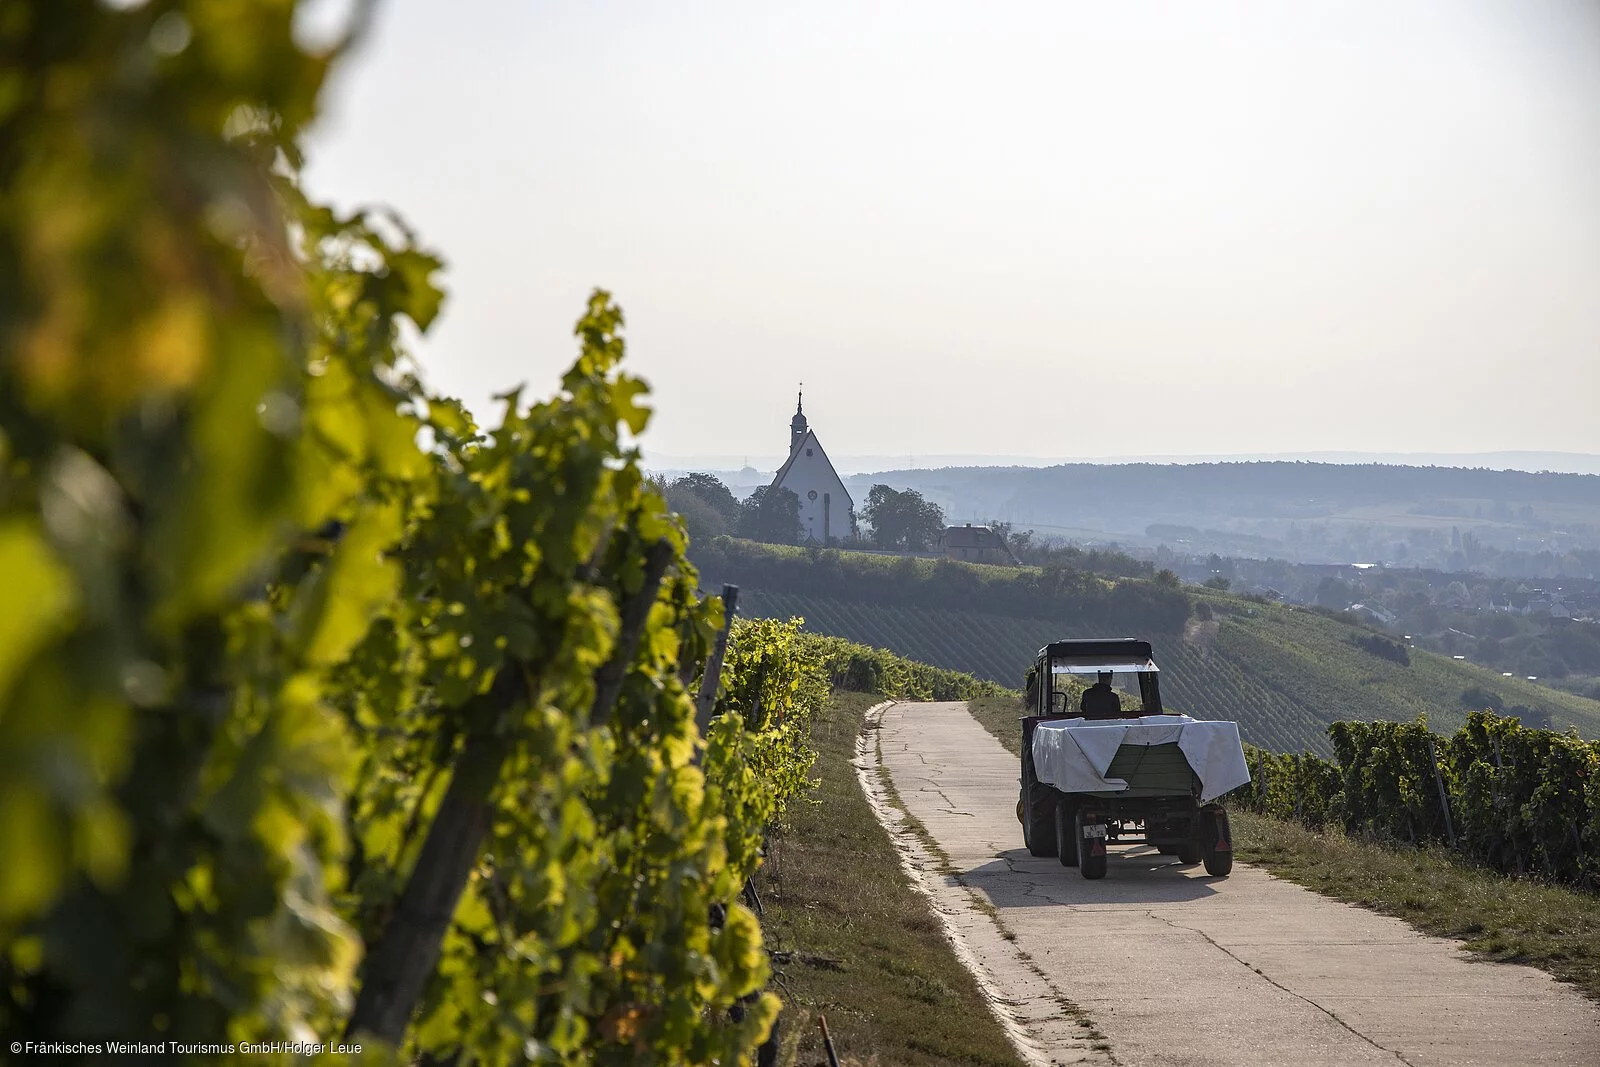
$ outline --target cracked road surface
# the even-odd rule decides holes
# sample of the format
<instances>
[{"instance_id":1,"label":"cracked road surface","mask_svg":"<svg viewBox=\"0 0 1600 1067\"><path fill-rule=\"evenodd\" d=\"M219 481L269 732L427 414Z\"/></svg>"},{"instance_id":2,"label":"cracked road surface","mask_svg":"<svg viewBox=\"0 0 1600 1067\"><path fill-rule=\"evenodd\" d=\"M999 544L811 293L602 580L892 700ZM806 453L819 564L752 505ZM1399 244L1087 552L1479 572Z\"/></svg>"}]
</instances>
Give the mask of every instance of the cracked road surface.
<instances>
[{"instance_id":1,"label":"cracked road surface","mask_svg":"<svg viewBox=\"0 0 1600 1067\"><path fill-rule=\"evenodd\" d=\"M946 873L993 906L1006 952L1026 954L1057 997L1076 1003L1104 1036L1116 1062L1127 1065L1293 1064L1324 1065L1600 1064L1600 1008L1543 972L1518 965L1476 962L1453 941L1425 936L1401 921L1327 899L1242 863L1224 880L1142 846L1114 846L1108 876L1092 883L1052 859L1033 859L1023 847L1015 811L1019 770L1015 760L958 703L894 704L882 713L877 749L906 809L924 825L953 870ZM988 977L1001 987L1016 968L999 959ZM984 966L987 938L965 946Z\"/></svg>"}]
</instances>

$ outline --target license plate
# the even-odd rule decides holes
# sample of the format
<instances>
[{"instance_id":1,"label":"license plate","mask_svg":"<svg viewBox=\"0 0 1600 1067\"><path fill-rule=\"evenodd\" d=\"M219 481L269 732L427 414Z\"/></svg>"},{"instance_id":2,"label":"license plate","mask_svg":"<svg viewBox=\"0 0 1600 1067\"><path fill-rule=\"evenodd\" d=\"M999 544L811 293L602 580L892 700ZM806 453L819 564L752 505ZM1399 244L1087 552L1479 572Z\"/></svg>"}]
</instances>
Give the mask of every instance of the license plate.
<instances>
[{"instance_id":1,"label":"license plate","mask_svg":"<svg viewBox=\"0 0 1600 1067\"><path fill-rule=\"evenodd\" d=\"M1086 825L1083 828L1083 834L1084 838L1105 838L1107 835L1107 826L1104 824Z\"/></svg>"}]
</instances>

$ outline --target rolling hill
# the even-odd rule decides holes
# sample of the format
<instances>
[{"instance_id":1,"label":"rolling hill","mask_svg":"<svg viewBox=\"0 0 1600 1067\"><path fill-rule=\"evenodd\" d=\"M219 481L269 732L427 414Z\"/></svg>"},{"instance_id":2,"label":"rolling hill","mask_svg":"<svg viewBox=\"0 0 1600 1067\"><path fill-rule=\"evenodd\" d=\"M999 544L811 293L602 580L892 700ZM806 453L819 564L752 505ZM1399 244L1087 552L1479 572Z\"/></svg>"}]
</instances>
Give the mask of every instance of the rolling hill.
<instances>
[{"instance_id":1,"label":"rolling hill","mask_svg":"<svg viewBox=\"0 0 1600 1067\"><path fill-rule=\"evenodd\" d=\"M1073 637L1136 636L1151 640L1163 671L1162 690L1166 704L1202 718L1235 719L1247 741L1273 750L1332 754L1324 728L1337 719L1411 719L1425 713L1437 729L1454 730L1466 719L1462 695L1473 688L1497 695L1507 706L1520 705L1548 715L1553 729L1575 727L1586 737L1600 737L1600 702L1514 678L1418 649L1410 649L1406 666L1356 646L1373 631L1313 611L1193 588L1187 591L1209 620L1193 617L1180 627L1137 627L1125 619L1108 623L1072 602L1061 612L993 610L992 597L972 608L961 605L979 599L953 594L946 607L929 604L928 586L938 581L930 573L917 596L886 604L882 586L872 588L872 598L849 596L849 583L836 580L838 567L851 568L850 553L832 553L833 580L818 583L827 593L807 591L794 574L795 550L782 551L791 569L763 589L762 569L741 556L741 566L716 578L741 585L741 613L770 617L803 616L809 629L884 648L918 660L1018 687L1035 651L1049 640ZM974 570L1021 576L1016 569L970 567ZM881 557L870 557L870 566L882 567Z\"/></svg>"}]
</instances>

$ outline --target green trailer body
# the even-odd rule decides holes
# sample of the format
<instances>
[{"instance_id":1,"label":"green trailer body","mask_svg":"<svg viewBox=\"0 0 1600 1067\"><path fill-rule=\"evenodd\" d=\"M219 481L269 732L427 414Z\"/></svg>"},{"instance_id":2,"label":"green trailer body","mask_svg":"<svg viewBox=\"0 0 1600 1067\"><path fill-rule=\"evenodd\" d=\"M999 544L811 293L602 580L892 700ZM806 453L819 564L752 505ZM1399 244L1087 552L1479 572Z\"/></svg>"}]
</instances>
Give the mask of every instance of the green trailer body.
<instances>
[{"instance_id":1,"label":"green trailer body","mask_svg":"<svg viewBox=\"0 0 1600 1067\"><path fill-rule=\"evenodd\" d=\"M1126 790L1078 793L1074 795L1107 799L1128 799L1162 797L1190 797L1198 794L1201 782L1176 742L1158 745L1122 745L1107 770L1106 777L1124 780L1129 784Z\"/></svg>"}]
</instances>

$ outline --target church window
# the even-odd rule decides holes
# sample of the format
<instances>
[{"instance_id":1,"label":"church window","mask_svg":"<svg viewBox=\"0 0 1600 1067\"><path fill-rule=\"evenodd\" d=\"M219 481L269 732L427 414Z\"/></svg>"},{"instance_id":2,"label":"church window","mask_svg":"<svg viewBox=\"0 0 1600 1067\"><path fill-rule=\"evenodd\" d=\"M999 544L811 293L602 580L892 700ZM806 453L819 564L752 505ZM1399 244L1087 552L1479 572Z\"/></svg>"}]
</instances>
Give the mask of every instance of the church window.
<instances>
[{"instance_id":1,"label":"church window","mask_svg":"<svg viewBox=\"0 0 1600 1067\"><path fill-rule=\"evenodd\" d=\"M813 449L807 447L806 452L807 457L813 456Z\"/></svg>"},{"instance_id":2,"label":"church window","mask_svg":"<svg viewBox=\"0 0 1600 1067\"><path fill-rule=\"evenodd\" d=\"M810 490L807 495L809 500L814 502L817 498L817 491L813 490Z\"/></svg>"}]
</instances>

